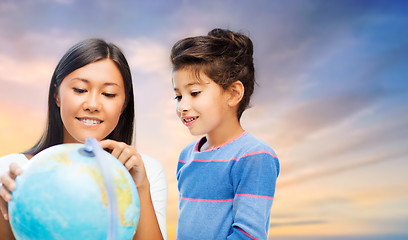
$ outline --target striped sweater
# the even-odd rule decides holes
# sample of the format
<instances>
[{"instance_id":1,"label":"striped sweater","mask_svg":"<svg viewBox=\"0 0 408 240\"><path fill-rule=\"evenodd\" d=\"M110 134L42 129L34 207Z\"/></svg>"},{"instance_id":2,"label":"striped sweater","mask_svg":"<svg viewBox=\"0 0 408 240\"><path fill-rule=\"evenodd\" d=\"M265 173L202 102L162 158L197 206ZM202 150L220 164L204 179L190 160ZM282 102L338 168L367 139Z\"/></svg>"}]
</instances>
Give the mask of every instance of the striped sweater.
<instances>
[{"instance_id":1,"label":"striped sweater","mask_svg":"<svg viewBox=\"0 0 408 240\"><path fill-rule=\"evenodd\" d=\"M270 212L275 191L276 181L280 168L278 160L273 150L264 142L245 131L235 139L216 148L199 153L198 147L201 142L207 140L203 138L188 145L181 153L177 168L177 175L179 195L179 218L177 228L176 238L181 240L204 239L266 239L269 227Z\"/></svg>"}]
</instances>

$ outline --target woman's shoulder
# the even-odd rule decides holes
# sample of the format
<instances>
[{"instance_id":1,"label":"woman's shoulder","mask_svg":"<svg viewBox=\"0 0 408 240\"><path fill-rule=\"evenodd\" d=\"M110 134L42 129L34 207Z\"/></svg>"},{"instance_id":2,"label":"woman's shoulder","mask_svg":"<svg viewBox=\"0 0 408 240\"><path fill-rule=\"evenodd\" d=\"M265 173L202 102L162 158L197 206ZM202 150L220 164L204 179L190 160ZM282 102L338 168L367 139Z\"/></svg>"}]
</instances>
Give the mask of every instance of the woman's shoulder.
<instances>
[{"instance_id":1,"label":"woman's shoulder","mask_svg":"<svg viewBox=\"0 0 408 240\"><path fill-rule=\"evenodd\" d=\"M152 169L163 169L163 166L161 162L155 158L149 155L142 153L140 153L141 156L144 163L146 170L147 168Z\"/></svg>"},{"instance_id":2,"label":"woman's shoulder","mask_svg":"<svg viewBox=\"0 0 408 240\"><path fill-rule=\"evenodd\" d=\"M163 165L160 161L153 157L149 155L142 153L140 153L141 156L144 164L145 166L146 173L149 180L155 178L159 177L160 178L165 178L165 173Z\"/></svg>"},{"instance_id":3,"label":"woman's shoulder","mask_svg":"<svg viewBox=\"0 0 408 240\"><path fill-rule=\"evenodd\" d=\"M24 154L20 153L14 153L12 154L11 154L0 157L0 163L8 161L20 161L27 162L28 160L28 159Z\"/></svg>"}]
</instances>

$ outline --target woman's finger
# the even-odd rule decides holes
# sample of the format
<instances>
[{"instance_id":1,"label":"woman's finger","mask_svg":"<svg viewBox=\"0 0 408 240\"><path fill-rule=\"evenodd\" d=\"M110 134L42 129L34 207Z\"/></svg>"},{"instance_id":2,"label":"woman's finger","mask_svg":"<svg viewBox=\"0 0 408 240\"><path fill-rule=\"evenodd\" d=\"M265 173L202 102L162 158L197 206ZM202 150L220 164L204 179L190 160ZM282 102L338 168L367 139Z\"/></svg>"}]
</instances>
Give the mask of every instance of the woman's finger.
<instances>
[{"instance_id":1,"label":"woman's finger","mask_svg":"<svg viewBox=\"0 0 408 240\"><path fill-rule=\"evenodd\" d=\"M120 155L116 158L126 166L126 164L130 159L130 158L136 154L136 151L129 146L129 147L124 148ZM129 167L128 170L130 169Z\"/></svg>"},{"instance_id":2,"label":"woman's finger","mask_svg":"<svg viewBox=\"0 0 408 240\"><path fill-rule=\"evenodd\" d=\"M3 200L7 202L11 200L12 197L9 191L3 186L1 186L0 189L0 195Z\"/></svg>"},{"instance_id":3,"label":"woman's finger","mask_svg":"<svg viewBox=\"0 0 408 240\"><path fill-rule=\"evenodd\" d=\"M129 170L136 166L138 161L137 156L134 155L132 156L126 161L124 165L125 165L125 167Z\"/></svg>"},{"instance_id":4,"label":"woman's finger","mask_svg":"<svg viewBox=\"0 0 408 240\"><path fill-rule=\"evenodd\" d=\"M126 144L121 142L119 142L112 140L102 140L104 141L100 141L100 144L103 149L107 149L111 150L111 154L116 158L120 158L119 157L125 147L129 145Z\"/></svg>"},{"instance_id":5,"label":"woman's finger","mask_svg":"<svg viewBox=\"0 0 408 240\"><path fill-rule=\"evenodd\" d=\"M111 154L119 160L127 168L133 179L135 183L138 188L142 186L149 186L149 183L146 174L145 168L141 156L134 147L130 146L125 143L112 140L103 140L99 143L104 149L108 149L113 150Z\"/></svg>"},{"instance_id":6,"label":"woman's finger","mask_svg":"<svg viewBox=\"0 0 408 240\"><path fill-rule=\"evenodd\" d=\"M8 221L8 203L2 199L0 199L0 207L1 213L6 221L7 219Z\"/></svg>"},{"instance_id":7,"label":"woman's finger","mask_svg":"<svg viewBox=\"0 0 408 240\"><path fill-rule=\"evenodd\" d=\"M103 140L99 142L99 143L103 149L108 150L110 150L110 153L114 148L114 147L117 142L109 139L105 139L107 140Z\"/></svg>"},{"instance_id":8,"label":"woman's finger","mask_svg":"<svg viewBox=\"0 0 408 240\"><path fill-rule=\"evenodd\" d=\"M14 178L11 177L12 174L10 172L7 174L5 174L1 176L0 180L2 184L2 188L10 192L14 190L16 185L15 184Z\"/></svg>"},{"instance_id":9,"label":"woman's finger","mask_svg":"<svg viewBox=\"0 0 408 240\"><path fill-rule=\"evenodd\" d=\"M22 168L16 163L11 163L9 166L9 176L13 179L14 179L19 175L22 173Z\"/></svg>"}]
</instances>

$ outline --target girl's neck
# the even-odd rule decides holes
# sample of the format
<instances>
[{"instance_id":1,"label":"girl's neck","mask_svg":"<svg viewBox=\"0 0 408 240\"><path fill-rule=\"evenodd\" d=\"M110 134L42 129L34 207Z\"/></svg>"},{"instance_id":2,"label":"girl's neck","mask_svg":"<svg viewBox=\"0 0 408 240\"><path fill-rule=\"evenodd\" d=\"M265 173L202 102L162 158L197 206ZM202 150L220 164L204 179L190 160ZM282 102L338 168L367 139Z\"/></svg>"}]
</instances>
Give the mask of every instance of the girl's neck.
<instances>
[{"instance_id":1,"label":"girl's neck","mask_svg":"<svg viewBox=\"0 0 408 240\"><path fill-rule=\"evenodd\" d=\"M244 130L238 121L237 123L228 125L229 126L224 126L223 128L218 131L214 131L206 135L206 139L207 141L200 147L200 151L204 151L212 149L222 145L232 140L237 137L244 132Z\"/></svg>"}]
</instances>

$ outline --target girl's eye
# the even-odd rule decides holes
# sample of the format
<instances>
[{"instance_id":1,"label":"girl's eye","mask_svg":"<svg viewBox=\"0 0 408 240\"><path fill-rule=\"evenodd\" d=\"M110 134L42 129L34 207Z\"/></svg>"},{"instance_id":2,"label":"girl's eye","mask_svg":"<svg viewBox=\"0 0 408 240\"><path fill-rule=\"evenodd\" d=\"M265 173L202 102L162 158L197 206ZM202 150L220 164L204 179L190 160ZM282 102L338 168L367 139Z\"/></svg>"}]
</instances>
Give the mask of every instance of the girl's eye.
<instances>
[{"instance_id":1,"label":"girl's eye","mask_svg":"<svg viewBox=\"0 0 408 240\"><path fill-rule=\"evenodd\" d=\"M115 94L107 93L103 93L103 95L109 98L113 98L117 95Z\"/></svg>"},{"instance_id":2,"label":"girl's eye","mask_svg":"<svg viewBox=\"0 0 408 240\"><path fill-rule=\"evenodd\" d=\"M81 93L85 93L87 91L85 89L73 88L74 92L81 94Z\"/></svg>"},{"instance_id":3,"label":"girl's eye","mask_svg":"<svg viewBox=\"0 0 408 240\"><path fill-rule=\"evenodd\" d=\"M180 101L182 98L182 96L175 96L175 98L174 99L178 101Z\"/></svg>"},{"instance_id":4,"label":"girl's eye","mask_svg":"<svg viewBox=\"0 0 408 240\"><path fill-rule=\"evenodd\" d=\"M199 91L197 92L193 92L192 91L191 96L195 97L196 96L200 93L202 92Z\"/></svg>"}]
</instances>

